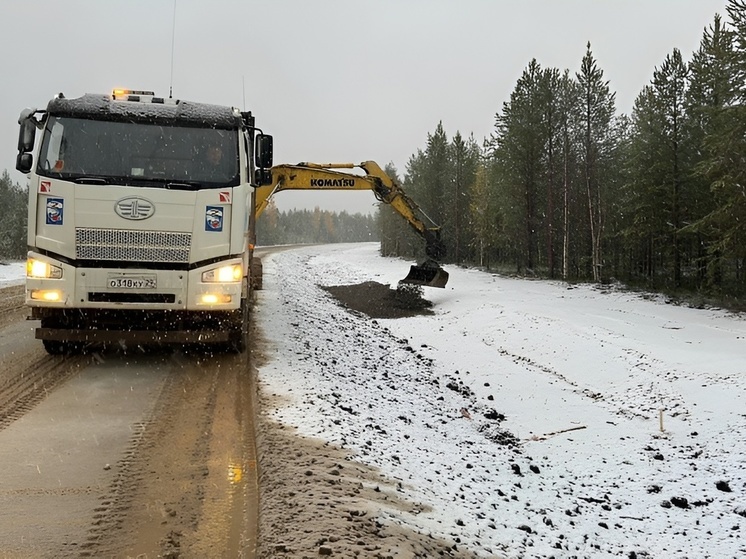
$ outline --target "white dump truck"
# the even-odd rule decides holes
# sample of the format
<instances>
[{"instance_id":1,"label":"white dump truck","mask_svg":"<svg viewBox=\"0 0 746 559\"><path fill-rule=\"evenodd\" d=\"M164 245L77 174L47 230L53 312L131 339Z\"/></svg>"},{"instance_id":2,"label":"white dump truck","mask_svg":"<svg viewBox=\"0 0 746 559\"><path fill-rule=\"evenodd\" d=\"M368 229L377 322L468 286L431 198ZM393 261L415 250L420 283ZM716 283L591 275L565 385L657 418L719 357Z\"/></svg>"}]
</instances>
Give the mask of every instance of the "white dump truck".
<instances>
[{"instance_id":1,"label":"white dump truck","mask_svg":"<svg viewBox=\"0 0 746 559\"><path fill-rule=\"evenodd\" d=\"M45 110L27 109L21 112L17 169L28 175L29 198L26 303L31 309L31 318L41 320L36 334L51 355L76 351L86 344L218 343L243 352L247 342L251 246L254 187L271 182L272 138L256 128L253 114L233 108L158 97L149 91L115 90L112 95L88 94L71 100L60 94L50 101Z\"/></svg>"}]
</instances>

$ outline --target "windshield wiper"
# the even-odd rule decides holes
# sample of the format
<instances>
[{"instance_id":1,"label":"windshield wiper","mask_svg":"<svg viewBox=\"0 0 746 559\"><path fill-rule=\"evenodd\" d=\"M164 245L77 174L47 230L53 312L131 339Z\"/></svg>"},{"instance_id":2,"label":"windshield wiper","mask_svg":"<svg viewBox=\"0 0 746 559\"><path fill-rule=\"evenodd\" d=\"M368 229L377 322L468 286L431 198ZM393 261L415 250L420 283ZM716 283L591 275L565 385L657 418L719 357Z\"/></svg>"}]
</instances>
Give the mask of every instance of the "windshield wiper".
<instances>
[{"instance_id":1,"label":"windshield wiper","mask_svg":"<svg viewBox=\"0 0 746 559\"><path fill-rule=\"evenodd\" d=\"M75 183L80 184L109 184L109 180L105 178L101 177L87 176L79 177L73 179Z\"/></svg>"},{"instance_id":2,"label":"windshield wiper","mask_svg":"<svg viewBox=\"0 0 746 559\"><path fill-rule=\"evenodd\" d=\"M123 184L139 185L140 184L144 186L159 187L175 190L185 190L192 191L197 190L203 186L202 182L194 181L184 181L162 182L159 180L154 182L149 179L144 179L131 177L127 178L121 177L115 179ZM110 179L96 176L83 176L71 179L78 184L97 184L104 185L111 184Z\"/></svg>"},{"instance_id":3,"label":"windshield wiper","mask_svg":"<svg viewBox=\"0 0 746 559\"><path fill-rule=\"evenodd\" d=\"M196 190L201 187L201 183L193 181L187 182L169 182L165 184L165 189L186 190Z\"/></svg>"}]
</instances>

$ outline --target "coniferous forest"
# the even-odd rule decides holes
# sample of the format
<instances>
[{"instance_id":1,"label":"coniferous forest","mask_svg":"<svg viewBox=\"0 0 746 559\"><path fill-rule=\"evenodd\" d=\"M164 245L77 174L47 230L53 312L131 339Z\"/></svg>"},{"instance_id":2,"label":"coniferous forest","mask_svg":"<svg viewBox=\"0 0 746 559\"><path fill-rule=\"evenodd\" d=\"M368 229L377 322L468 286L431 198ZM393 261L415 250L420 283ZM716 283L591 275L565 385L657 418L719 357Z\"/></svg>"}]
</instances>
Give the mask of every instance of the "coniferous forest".
<instances>
[{"instance_id":1,"label":"coniferous forest","mask_svg":"<svg viewBox=\"0 0 746 559\"><path fill-rule=\"evenodd\" d=\"M5 259L16 260L22 260L26 258L27 248L27 206L28 202L26 189L17 184L12 182L11 177L6 170L0 176L0 199L2 203L0 207L0 261Z\"/></svg>"},{"instance_id":2,"label":"coniferous forest","mask_svg":"<svg viewBox=\"0 0 746 559\"><path fill-rule=\"evenodd\" d=\"M440 123L427 137L426 147L410 157L401 181L405 190L442 229L449 254L445 262L480 266L519 274L577 281L618 281L655 290L696 292L735 298L746 294L746 0L729 0L726 18L718 16L706 26L698 49L689 61L675 48L657 65L649 82L638 95L630 115L619 114L603 68L588 43L575 71L542 67L536 59L528 62L510 97L495 115L493 133L481 143L458 132L450 139ZM421 256L422 242L385 206L379 213L383 255Z\"/></svg>"},{"instance_id":3,"label":"coniferous forest","mask_svg":"<svg viewBox=\"0 0 746 559\"><path fill-rule=\"evenodd\" d=\"M299 210L279 211L273 200L271 200L257 221L256 230L257 242L261 245L271 245L309 243L367 242L379 240L379 236L376 217L371 215L321 210L317 207L313 210Z\"/></svg>"}]
</instances>

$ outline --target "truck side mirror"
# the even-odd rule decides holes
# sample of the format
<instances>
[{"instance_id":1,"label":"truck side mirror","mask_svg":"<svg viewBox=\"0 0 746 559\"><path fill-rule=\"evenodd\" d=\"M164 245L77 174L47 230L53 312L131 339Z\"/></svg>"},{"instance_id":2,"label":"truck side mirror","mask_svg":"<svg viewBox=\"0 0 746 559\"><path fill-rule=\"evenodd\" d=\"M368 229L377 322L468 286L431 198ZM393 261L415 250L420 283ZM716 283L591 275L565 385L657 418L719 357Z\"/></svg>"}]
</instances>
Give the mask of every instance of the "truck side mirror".
<instances>
[{"instance_id":1,"label":"truck side mirror","mask_svg":"<svg viewBox=\"0 0 746 559\"><path fill-rule=\"evenodd\" d=\"M29 173L33 164L33 157L31 153L34 147L37 122L34 117L37 109L27 108L22 111L18 120L20 127L18 141L18 155L16 161L16 169L23 173Z\"/></svg>"},{"instance_id":2,"label":"truck side mirror","mask_svg":"<svg viewBox=\"0 0 746 559\"><path fill-rule=\"evenodd\" d=\"M19 153L30 152L32 151L34 147L36 128L36 124L32 116L30 115L25 118L19 119L20 128L19 132L18 147Z\"/></svg>"},{"instance_id":3,"label":"truck side mirror","mask_svg":"<svg viewBox=\"0 0 746 559\"><path fill-rule=\"evenodd\" d=\"M261 186L268 185L272 183L272 173L270 169L256 169L254 175L254 184L257 186Z\"/></svg>"},{"instance_id":4,"label":"truck side mirror","mask_svg":"<svg viewBox=\"0 0 746 559\"><path fill-rule=\"evenodd\" d=\"M257 167L261 169L268 169L272 167L273 161L273 138L271 135L259 134L256 137L255 152L255 162Z\"/></svg>"},{"instance_id":5,"label":"truck side mirror","mask_svg":"<svg viewBox=\"0 0 746 559\"><path fill-rule=\"evenodd\" d=\"M33 163L33 155L30 153L19 153L16 159L16 169L24 174L29 173L32 167Z\"/></svg>"}]
</instances>

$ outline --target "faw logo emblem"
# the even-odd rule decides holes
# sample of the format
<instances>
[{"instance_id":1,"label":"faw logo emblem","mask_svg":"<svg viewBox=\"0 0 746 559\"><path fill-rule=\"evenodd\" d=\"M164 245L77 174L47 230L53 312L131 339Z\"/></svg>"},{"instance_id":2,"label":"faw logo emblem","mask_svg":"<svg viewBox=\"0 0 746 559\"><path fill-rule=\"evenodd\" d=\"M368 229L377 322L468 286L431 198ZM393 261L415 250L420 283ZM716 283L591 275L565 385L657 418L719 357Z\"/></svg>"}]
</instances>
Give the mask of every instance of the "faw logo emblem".
<instances>
[{"instance_id":1,"label":"faw logo emblem","mask_svg":"<svg viewBox=\"0 0 746 559\"><path fill-rule=\"evenodd\" d=\"M143 220L152 216L155 212L155 208L152 202L142 197L129 197L123 198L115 202L115 212L121 217L130 220Z\"/></svg>"}]
</instances>

